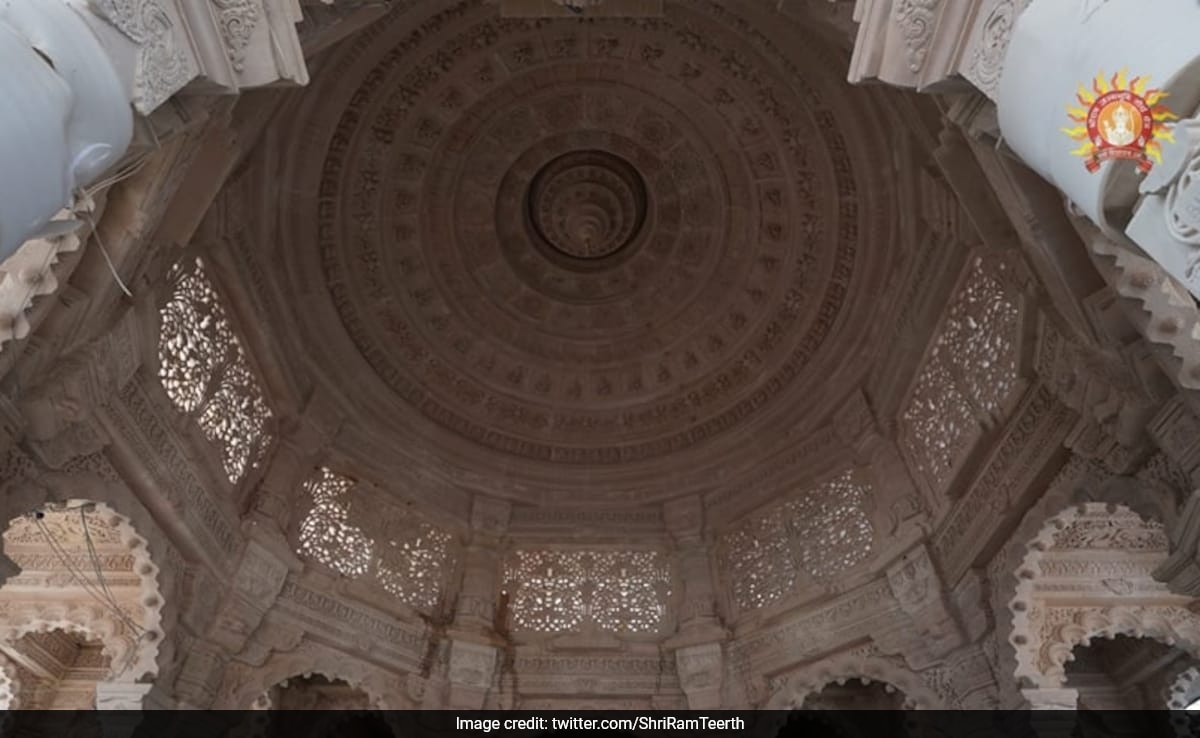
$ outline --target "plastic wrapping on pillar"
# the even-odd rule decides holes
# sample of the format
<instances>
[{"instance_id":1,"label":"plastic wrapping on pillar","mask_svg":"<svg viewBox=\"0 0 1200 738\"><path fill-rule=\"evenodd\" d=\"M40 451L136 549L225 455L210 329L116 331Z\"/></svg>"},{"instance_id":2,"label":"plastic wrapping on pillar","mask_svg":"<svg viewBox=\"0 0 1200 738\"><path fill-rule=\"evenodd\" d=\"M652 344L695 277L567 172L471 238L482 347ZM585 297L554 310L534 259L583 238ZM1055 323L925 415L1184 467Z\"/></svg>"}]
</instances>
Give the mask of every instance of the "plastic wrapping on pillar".
<instances>
[{"instance_id":1,"label":"plastic wrapping on pillar","mask_svg":"<svg viewBox=\"0 0 1200 738\"><path fill-rule=\"evenodd\" d=\"M82 18L59 0L2 0L0 8L0 132L0 260L6 259L27 240L45 234L50 217L70 204L74 189L91 184L121 157L131 141L133 122L132 111L118 75L104 49Z\"/></svg>"},{"instance_id":2,"label":"plastic wrapping on pillar","mask_svg":"<svg viewBox=\"0 0 1200 738\"><path fill-rule=\"evenodd\" d=\"M1090 91L1099 74L1106 80L1125 69L1130 79L1137 77L1170 94L1163 102L1186 117L1200 101L1200 44L1200 5L1194 0L1081 0L1074 2L1033 2L1017 19L1007 51L997 97L998 116L1004 141L1031 167L1055 185L1110 236L1120 230L1138 196L1137 165L1131 160L1114 160L1091 172L1084 159L1073 153L1080 146L1062 130L1080 125L1069 118L1066 108L1082 106L1076 96L1081 86Z\"/></svg>"}]
</instances>

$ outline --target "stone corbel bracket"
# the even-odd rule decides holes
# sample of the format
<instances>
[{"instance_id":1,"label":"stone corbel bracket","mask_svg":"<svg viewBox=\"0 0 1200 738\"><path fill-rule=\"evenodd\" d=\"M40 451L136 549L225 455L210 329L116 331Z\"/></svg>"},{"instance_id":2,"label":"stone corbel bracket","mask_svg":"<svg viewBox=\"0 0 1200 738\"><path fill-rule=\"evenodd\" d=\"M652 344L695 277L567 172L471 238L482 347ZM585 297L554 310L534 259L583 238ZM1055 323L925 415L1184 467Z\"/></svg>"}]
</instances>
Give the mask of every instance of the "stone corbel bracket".
<instances>
[{"instance_id":1,"label":"stone corbel bracket","mask_svg":"<svg viewBox=\"0 0 1200 738\"><path fill-rule=\"evenodd\" d=\"M919 671L933 665L965 642L965 635L956 615L945 595L945 587L926 546L922 544L906 554L888 568L886 574L890 590L907 622L901 628L875 634L873 638L885 654L901 654L911 668Z\"/></svg>"},{"instance_id":2,"label":"stone corbel bracket","mask_svg":"<svg viewBox=\"0 0 1200 738\"><path fill-rule=\"evenodd\" d=\"M923 89L936 85L966 86L952 80L958 69L971 19L978 2L965 0L858 0L853 18L860 24L849 72L849 81L856 83L876 79L896 86Z\"/></svg>"},{"instance_id":3,"label":"stone corbel bracket","mask_svg":"<svg viewBox=\"0 0 1200 738\"><path fill-rule=\"evenodd\" d=\"M1088 245L1089 249L1108 269L1101 269L1106 279L1121 296L1140 304L1140 312L1133 321L1144 337L1151 343L1167 349L1177 364L1163 368L1178 386L1186 390L1200 390L1200 310L1192 296L1154 260L1112 240L1091 223L1077 216L1072 223Z\"/></svg>"},{"instance_id":4,"label":"stone corbel bracket","mask_svg":"<svg viewBox=\"0 0 1200 738\"><path fill-rule=\"evenodd\" d=\"M298 0L87 0L96 20L109 24L109 29L95 28L120 67L132 70L127 81L131 101L140 114L147 115L185 88L191 85L196 91L235 93L242 89L281 83L307 84L308 75L295 25L303 19Z\"/></svg>"}]
</instances>

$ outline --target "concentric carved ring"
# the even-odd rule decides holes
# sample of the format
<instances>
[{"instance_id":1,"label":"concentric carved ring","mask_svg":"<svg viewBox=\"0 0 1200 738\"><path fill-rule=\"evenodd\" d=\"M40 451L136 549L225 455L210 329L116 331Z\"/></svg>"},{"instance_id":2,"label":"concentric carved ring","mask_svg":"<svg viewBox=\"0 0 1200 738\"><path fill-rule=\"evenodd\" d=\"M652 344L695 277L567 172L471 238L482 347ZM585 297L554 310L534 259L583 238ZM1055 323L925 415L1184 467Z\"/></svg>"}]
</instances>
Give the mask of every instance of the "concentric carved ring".
<instances>
[{"instance_id":1,"label":"concentric carved ring","mask_svg":"<svg viewBox=\"0 0 1200 738\"><path fill-rule=\"evenodd\" d=\"M529 214L534 232L548 245L564 255L577 259L596 260L612 255L629 244L638 233L646 218L646 189L640 175L632 165L611 153L600 151L578 151L566 154L547 164L533 179L528 198Z\"/></svg>"}]
</instances>

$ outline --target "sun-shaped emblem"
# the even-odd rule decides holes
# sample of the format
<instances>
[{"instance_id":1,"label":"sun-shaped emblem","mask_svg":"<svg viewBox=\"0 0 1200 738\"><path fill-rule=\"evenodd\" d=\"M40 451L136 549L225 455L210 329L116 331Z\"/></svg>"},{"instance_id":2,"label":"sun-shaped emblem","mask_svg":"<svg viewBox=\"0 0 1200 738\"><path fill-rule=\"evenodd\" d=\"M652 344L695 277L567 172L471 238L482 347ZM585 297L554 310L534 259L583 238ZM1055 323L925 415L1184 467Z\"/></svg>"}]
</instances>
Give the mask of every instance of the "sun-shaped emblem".
<instances>
[{"instance_id":1,"label":"sun-shaped emblem","mask_svg":"<svg viewBox=\"0 0 1200 738\"><path fill-rule=\"evenodd\" d=\"M1128 81L1125 69L1108 78L1102 72L1093 81L1091 91L1081 84L1077 93L1077 100L1082 107L1067 105L1068 117L1079 125L1061 130L1082 145L1070 153L1085 158L1087 170L1094 172L1108 159L1134 159L1142 171L1149 171L1155 162L1161 162L1161 140L1174 141L1168 123L1179 118L1161 103L1168 93L1157 89L1147 89L1150 79L1137 76Z\"/></svg>"}]
</instances>

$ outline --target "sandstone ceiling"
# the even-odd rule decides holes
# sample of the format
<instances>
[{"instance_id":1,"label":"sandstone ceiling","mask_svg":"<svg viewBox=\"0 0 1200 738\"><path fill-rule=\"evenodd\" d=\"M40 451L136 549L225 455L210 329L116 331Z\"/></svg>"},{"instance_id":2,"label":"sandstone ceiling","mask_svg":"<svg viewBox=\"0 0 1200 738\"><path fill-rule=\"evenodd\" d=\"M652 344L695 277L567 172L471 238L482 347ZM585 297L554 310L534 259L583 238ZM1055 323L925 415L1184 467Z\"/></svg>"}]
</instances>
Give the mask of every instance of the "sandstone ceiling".
<instances>
[{"instance_id":1,"label":"sandstone ceiling","mask_svg":"<svg viewBox=\"0 0 1200 738\"><path fill-rule=\"evenodd\" d=\"M318 61L312 86L287 101L251 169L274 182L267 200L239 206L266 221L262 291L287 296L276 320L293 362L303 366L341 407L338 451L377 471L532 501L631 502L708 490L760 471L825 423L882 358L876 346L892 324L913 195L904 191L911 164L900 109L878 92L848 85L839 38L819 24L776 13L771 2L668 2L665 17L631 19L505 19L491 2L407 2Z\"/></svg>"}]
</instances>

